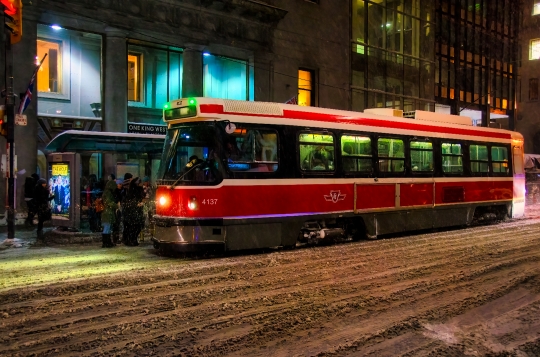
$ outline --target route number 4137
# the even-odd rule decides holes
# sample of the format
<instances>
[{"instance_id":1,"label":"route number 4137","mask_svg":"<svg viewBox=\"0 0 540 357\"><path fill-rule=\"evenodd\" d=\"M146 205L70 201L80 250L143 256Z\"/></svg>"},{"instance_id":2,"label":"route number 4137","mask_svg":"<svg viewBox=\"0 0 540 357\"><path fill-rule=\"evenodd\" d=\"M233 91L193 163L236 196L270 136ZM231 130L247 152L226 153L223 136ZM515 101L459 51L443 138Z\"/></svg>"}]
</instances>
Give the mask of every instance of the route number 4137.
<instances>
[{"instance_id":1,"label":"route number 4137","mask_svg":"<svg viewBox=\"0 0 540 357\"><path fill-rule=\"evenodd\" d=\"M216 205L218 201L218 199L203 199L202 204L212 205Z\"/></svg>"}]
</instances>

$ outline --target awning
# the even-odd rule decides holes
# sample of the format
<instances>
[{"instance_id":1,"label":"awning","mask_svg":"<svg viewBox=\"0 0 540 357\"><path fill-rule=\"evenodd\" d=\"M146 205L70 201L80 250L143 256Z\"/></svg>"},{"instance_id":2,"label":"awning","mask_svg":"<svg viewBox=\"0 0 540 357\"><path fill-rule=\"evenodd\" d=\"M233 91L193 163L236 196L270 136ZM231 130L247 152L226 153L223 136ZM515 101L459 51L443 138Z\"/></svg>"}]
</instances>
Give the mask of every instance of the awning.
<instances>
[{"instance_id":1,"label":"awning","mask_svg":"<svg viewBox=\"0 0 540 357\"><path fill-rule=\"evenodd\" d=\"M525 154L525 162L524 166L527 172L540 172L540 155L530 154Z\"/></svg>"},{"instance_id":2,"label":"awning","mask_svg":"<svg viewBox=\"0 0 540 357\"><path fill-rule=\"evenodd\" d=\"M165 135L103 132L93 132L73 130L69 130L61 133L51 140L45 149L46 153L61 152L73 152L77 153L90 152L138 153L153 153L162 152Z\"/></svg>"}]
</instances>

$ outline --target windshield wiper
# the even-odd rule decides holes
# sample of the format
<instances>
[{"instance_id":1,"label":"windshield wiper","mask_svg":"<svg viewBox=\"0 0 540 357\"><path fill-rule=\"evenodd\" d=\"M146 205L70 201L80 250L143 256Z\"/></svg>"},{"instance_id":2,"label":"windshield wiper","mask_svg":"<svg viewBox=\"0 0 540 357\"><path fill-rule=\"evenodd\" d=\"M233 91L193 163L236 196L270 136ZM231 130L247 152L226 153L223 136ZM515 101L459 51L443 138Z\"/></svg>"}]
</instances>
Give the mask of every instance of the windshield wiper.
<instances>
[{"instance_id":1,"label":"windshield wiper","mask_svg":"<svg viewBox=\"0 0 540 357\"><path fill-rule=\"evenodd\" d=\"M182 179L189 173L196 168L200 166L205 162L203 161L202 161L198 163L193 165L190 169L180 176L174 183L169 186L169 190L170 188L172 190L177 183Z\"/></svg>"}]
</instances>

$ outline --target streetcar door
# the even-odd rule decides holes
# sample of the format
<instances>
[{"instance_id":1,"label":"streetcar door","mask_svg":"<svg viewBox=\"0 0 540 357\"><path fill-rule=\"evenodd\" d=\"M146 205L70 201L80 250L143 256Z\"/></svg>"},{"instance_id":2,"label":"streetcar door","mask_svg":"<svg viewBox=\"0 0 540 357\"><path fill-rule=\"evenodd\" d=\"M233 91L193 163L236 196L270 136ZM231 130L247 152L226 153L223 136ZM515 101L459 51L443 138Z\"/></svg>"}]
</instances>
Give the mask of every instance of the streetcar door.
<instances>
[{"instance_id":1,"label":"streetcar door","mask_svg":"<svg viewBox=\"0 0 540 357\"><path fill-rule=\"evenodd\" d=\"M513 195L512 214L512 218L516 218L524 216L525 204L525 182L524 165L523 142L514 140L512 148L512 152L513 180Z\"/></svg>"}]
</instances>

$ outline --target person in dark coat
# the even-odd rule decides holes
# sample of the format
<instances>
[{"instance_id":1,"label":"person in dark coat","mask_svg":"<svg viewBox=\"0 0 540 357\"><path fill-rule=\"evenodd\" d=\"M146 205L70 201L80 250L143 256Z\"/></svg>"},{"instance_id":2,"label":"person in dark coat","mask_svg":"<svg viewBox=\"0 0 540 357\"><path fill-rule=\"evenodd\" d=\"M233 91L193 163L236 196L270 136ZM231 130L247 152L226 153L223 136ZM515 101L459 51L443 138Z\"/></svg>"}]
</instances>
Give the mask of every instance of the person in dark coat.
<instances>
[{"instance_id":1,"label":"person in dark coat","mask_svg":"<svg viewBox=\"0 0 540 357\"><path fill-rule=\"evenodd\" d=\"M102 248L114 247L115 245L111 239L111 228L114 224L116 219L116 211L118 207L118 204L115 199L116 182L110 179L106 184L102 197L103 201L104 209L101 215L101 221L103 226L102 237Z\"/></svg>"},{"instance_id":2,"label":"person in dark coat","mask_svg":"<svg viewBox=\"0 0 540 357\"><path fill-rule=\"evenodd\" d=\"M33 199L35 188L40 177L37 173L33 173L31 176L26 178L25 183L24 189L25 195L25 200L27 204L28 213L26 221L26 225L33 226L33 219L37 212L36 211L35 203Z\"/></svg>"},{"instance_id":3,"label":"person in dark coat","mask_svg":"<svg viewBox=\"0 0 540 357\"><path fill-rule=\"evenodd\" d=\"M120 227L122 219L122 215L121 212L120 207L122 200L122 189L123 179L119 179L115 180L116 188L114 192L114 197L116 204L117 202L118 207L115 212L116 213L115 218L115 223L111 226L111 230L112 240L114 244L118 244L120 240Z\"/></svg>"},{"instance_id":4,"label":"person in dark coat","mask_svg":"<svg viewBox=\"0 0 540 357\"><path fill-rule=\"evenodd\" d=\"M47 180L43 179L39 179L35 187L33 200L35 201L35 205L38 218L37 235L38 239L43 239L43 225L44 221L51 219L51 210L49 202L55 198L55 196L50 194L49 190L47 187Z\"/></svg>"},{"instance_id":5,"label":"person in dark coat","mask_svg":"<svg viewBox=\"0 0 540 357\"><path fill-rule=\"evenodd\" d=\"M122 213L124 222L123 240L125 245L134 246L138 245L138 237L144 225L143 203L144 195L144 190L140 184L141 182L138 177L132 179L126 196L124 201Z\"/></svg>"}]
</instances>

